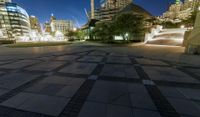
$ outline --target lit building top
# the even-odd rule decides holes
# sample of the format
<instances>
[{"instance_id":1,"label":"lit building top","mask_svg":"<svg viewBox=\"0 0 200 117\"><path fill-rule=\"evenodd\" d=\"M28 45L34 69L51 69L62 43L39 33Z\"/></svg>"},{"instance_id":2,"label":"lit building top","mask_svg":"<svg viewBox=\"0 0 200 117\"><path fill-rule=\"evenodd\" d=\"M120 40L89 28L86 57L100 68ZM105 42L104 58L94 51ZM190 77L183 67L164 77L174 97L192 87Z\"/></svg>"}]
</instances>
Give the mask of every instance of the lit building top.
<instances>
[{"instance_id":1,"label":"lit building top","mask_svg":"<svg viewBox=\"0 0 200 117\"><path fill-rule=\"evenodd\" d=\"M0 4L9 3L13 2L10 0L0 0Z\"/></svg>"}]
</instances>

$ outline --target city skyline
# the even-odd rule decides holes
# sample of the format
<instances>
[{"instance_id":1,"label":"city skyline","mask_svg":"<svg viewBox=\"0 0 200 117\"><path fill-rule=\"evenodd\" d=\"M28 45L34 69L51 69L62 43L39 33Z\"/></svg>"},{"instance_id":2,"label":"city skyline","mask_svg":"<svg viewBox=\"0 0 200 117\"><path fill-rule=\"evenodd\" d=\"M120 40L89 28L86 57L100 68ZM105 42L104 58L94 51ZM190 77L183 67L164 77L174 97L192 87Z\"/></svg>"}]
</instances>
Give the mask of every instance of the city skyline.
<instances>
[{"instance_id":1,"label":"city skyline","mask_svg":"<svg viewBox=\"0 0 200 117\"><path fill-rule=\"evenodd\" d=\"M48 2L47 2L43 0L34 0L34 2L32 2L25 0L13 0L13 2L15 2L22 6L22 7L26 9L29 14L29 15L33 15L37 17L41 23L44 23L49 20L50 17L52 13L59 19L70 19L74 20L76 25L79 26L80 26L84 25L87 21L87 17L85 13L84 9L90 10L90 2L89 0L86 2L80 2L80 0L61 0L57 1L53 0L48 0ZM134 0L134 3L139 5L141 6L148 11L153 15L157 16L162 15L162 13L166 11L168 7L168 5L176 1L174 0L164 0L164 3L163 1L153 0L150 2L147 1L149 0ZM99 0L95 0L96 4L96 7L100 6L99 5Z\"/></svg>"}]
</instances>

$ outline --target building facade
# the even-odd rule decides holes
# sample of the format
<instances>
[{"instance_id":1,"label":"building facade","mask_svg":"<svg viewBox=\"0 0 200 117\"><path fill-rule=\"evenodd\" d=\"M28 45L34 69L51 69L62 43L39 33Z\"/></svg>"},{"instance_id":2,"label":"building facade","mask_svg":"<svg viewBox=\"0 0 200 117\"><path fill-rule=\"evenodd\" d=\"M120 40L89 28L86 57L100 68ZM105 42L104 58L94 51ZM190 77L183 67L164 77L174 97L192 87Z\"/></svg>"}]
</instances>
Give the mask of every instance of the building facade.
<instances>
[{"instance_id":1,"label":"building facade","mask_svg":"<svg viewBox=\"0 0 200 117\"><path fill-rule=\"evenodd\" d=\"M133 3L132 0L102 0L100 1L101 7L97 9L95 9L94 14L94 19L96 19L102 21L108 21L112 20L112 18L124 8Z\"/></svg>"},{"instance_id":2,"label":"building facade","mask_svg":"<svg viewBox=\"0 0 200 117\"><path fill-rule=\"evenodd\" d=\"M29 35L30 30L30 26L29 17L26 11L22 8L16 4L11 2L10 0L1 0L0 9L0 28L2 31L5 38L9 39L14 38L20 36L24 36Z\"/></svg>"},{"instance_id":3,"label":"building facade","mask_svg":"<svg viewBox=\"0 0 200 117\"><path fill-rule=\"evenodd\" d=\"M54 33L58 31L64 33L62 34L66 34L68 31L73 30L74 26L74 22L71 20L58 20L52 15L50 19L51 32Z\"/></svg>"},{"instance_id":4,"label":"building facade","mask_svg":"<svg viewBox=\"0 0 200 117\"><path fill-rule=\"evenodd\" d=\"M119 9L123 8L132 3L132 0L102 0L101 3L101 7L107 9Z\"/></svg>"},{"instance_id":5,"label":"building facade","mask_svg":"<svg viewBox=\"0 0 200 117\"><path fill-rule=\"evenodd\" d=\"M175 4L173 4L170 6L168 11L163 14L163 18L167 19L168 20L173 20L177 19L181 20L185 20L189 18L190 18L190 17L193 11L194 12L200 5L200 0L186 0L182 3L180 0L176 0Z\"/></svg>"},{"instance_id":6,"label":"building facade","mask_svg":"<svg viewBox=\"0 0 200 117\"><path fill-rule=\"evenodd\" d=\"M34 16L30 16L30 22L31 30L33 30L41 34L42 32L40 24L38 18Z\"/></svg>"},{"instance_id":7,"label":"building facade","mask_svg":"<svg viewBox=\"0 0 200 117\"><path fill-rule=\"evenodd\" d=\"M9 0L0 0L0 4L11 3L13 1Z\"/></svg>"}]
</instances>

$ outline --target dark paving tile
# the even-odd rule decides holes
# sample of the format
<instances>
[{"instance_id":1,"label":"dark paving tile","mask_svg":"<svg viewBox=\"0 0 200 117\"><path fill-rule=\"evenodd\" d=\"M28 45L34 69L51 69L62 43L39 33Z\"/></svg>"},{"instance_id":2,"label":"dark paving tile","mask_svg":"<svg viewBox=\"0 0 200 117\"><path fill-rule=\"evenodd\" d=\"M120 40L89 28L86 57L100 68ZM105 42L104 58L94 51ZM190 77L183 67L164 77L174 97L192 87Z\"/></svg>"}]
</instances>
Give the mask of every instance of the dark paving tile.
<instances>
[{"instance_id":1,"label":"dark paving tile","mask_svg":"<svg viewBox=\"0 0 200 117\"><path fill-rule=\"evenodd\" d=\"M54 61L50 62L44 62L40 64L35 65L28 68L26 68L26 70L33 71L51 71L65 64L65 62L57 62Z\"/></svg>"},{"instance_id":2,"label":"dark paving tile","mask_svg":"<svg viewBox=\"0 0 200 117\"><path fill-rule=\"evenodd\" d=\"M110 56L123 57L128 57L128 55L124 53L112 53L108 56Z\"/></svg>"},{"instance_id":3,"label":"dark paving tile","mask_svg":"<svg viewBox=\"0 0 200 117\"><path fill-rule=\"evenodd\" d=\"M198 83L199 84L200 82L197 80L182 72L176 69L168 67L143 67L145 71L149 76L152 80L165 81L175 82L182 83L196 83L194 84Z\"/></svg>"},{"instance_id":4,"label":"dark paving tile","mask_svg":"<svg viewBox=\"0 0 200 117\"><path fill-rule=\"evenodd\" d=\"M27 111L39 113L44 114L55 116L58 116L62 111L66 105L68 103L69 99L59 97L55 97L51 96L42 95L27 93L21 93L4 102L1 105L8 107L10 107L19 109Z\"/></svg>"},{"instance_id":5,"label":"dark paving tile","mask_svg":"<svg viewBox=\"0 0 200 117\"><path fill-rule=\"evenodd\" d=\"M127 78L132 78L139 79L139 77L134 67L135 66L129 65L108 65L106 64L103 69L101 73L99 74L102 76L118 77Z\"/></svg>"},{"instance_id":6,"label":"dark paving tile","mask_svg":"<svg viewBox=\"0 0 200 117\"><path fill-rule=\"evenodd\" d=\"M134 117L133 114L132 109L128 107L113 105L107 105L107 117Z\"/></svg>"},{"instance_id":7,"label":"dark paving tile","mask_svg":"<svg viewBox=\"0 0 200 117\"><path fill-rule=\"evenodd\" d=\"M41 61L33 60L22 60L17 62L16 62L4 65L0 66L0 68L11 69L18 69L34 64L38 63Z\"/></svg>"},{"instance_id":8,"label":"dark paving tile","mask_svg":"<svg viewBox=\"0 0 200 117\"><path fill-rule=\"evenodd\" d=\"M41 81L40 83L52 84L67 85L79 85L83 83L84 79L76 78L67 77L61 76L50 76L46 78Z\"/></svg>"},{"instance_id":9,"label":"dark paving tile","mask_svg":"<svg viewBox=\"0 0 200 117\"><path fill-rule=\"evenodd\" d=\"M178 99L172 98L168 98L168 100L176 110L179 114L183 115L187 115L192 116L199 117L200 113L200 106L193 102L189 100Z\"/></svg>"},{"instance_id":10,"label":"dark paving tile","mask_svg":"<svg viewBox=\"0 0 200 117\"><path fill-rule=\"evenodd\" d=\"M59 71L59 72L64 73L79 74L81 74L90 75L96 67L97 65L98 64L88 63L74 63L72 64L68 66L67 66Z\"/></svg>"},{"instance_id":11,"label":"dark paving tile","mask_svg":"<svg viewBox=\"0 0 200 117\"><path fill-rule=\"evenodd\" d=\"M48 57L40 57L36 59L44 61L49 61L53 59L55 57L51 56L46 56Z\"/></svg>"},{"instance_id":12,"label":"dark paving tile","mask_svg":"<svg viewBox=\"0 0 200 117\"><path fill-rule=\"evenodd\" d=\"M136 60L139 64L146 65L154 65L163 66L167 66L169 65L161 61L155 60L146 59L142 58L137 58Z\"/></svg>"},{"instance_id":13,"label":"dark paving tile","mask_svg":"<svg viewBox=\"0 0 200 117\"><path fill-rule=\"evenodd\" d=\"M145 94L140 93L136 94L132 93L131 95L130 93L131 100L133 107L147 109L153 110L157 110L157 109L150 96L148 95L150 94L147 94L143 93Z\"/></svg>"},{"instance_id":14,"label":"dark paving tile","mask_svg":"<svg viewBox=\"0 0 200 117\"><path fill-rule=\"evenodd\" d=\"M55 58L55 60L64 61L73 61L79 57L80 56L72 55L66 55L64 56L60 56Z\"/></svg>"},{"instance_id":15,"label":"dark paving tile","mask_svg":"<svg viewBox=\"0 0 200 117\"><path fill-rule=\"evenodd\" d=\"M78 117L107 117L107 113L106 104L98 103L89 102L85 102L85 103L80 112Z\"/></svg>"},{"instance_id":16,"label":"dark paving tile","mask_svg":"<svg viewBox=\"0 0 200 117\"><path fill-rule=\"evenodd\" d=\"M0 71L0 75L4 74L4 72Z\"/></svg>"},{"instance_id":17,"label":"dark paving tile","mask_svg":"<svg viewBox=\"0 0 200 117\"><path fill-rule=\"evenodd\" d=\"M97 81L94 86L88 97L88 100L93 101L105 103L116 104L120 105L131 106L130 98L129 95L129 91L126 89L128 89L126 83L116 83L105 81Z\"/></svg>"},{"instance_id":18,"label":"dark paving tile","mask_svg":"<svg viewBox=\"0 0 200 117\"><path fill-rule=\"evenodd\" d=\"M128 82L127 87L128 85L128 90L130 93L139 94L148 94L148 93L144 85L142 84L131 83L129 84Z\"/></svg>"},{"instance_id":19,"label":"dark paving tile","mask_svg":"<svg viewBox=\"0 0 200 117\"><path fill-rule=\"evenodd\" d=\"M10 91L7 89L0 89L0 96L8 92Z\"/></svg>"},{"instance_id":20,"label":"dark paving tile","mask_svg":"<svg viewBox=\"0 0 200 117\"><path fill-rule=\"evenodd\" d=\"M196 89L184 88L177 88L178 90L179 91L186 97L189 99L195 100L199 100L200 102L200 89Z\"/></svg>"},{"instance_id":21,"label":"dark paving tile","mask_svg":"<svg viewBox=\"0 0 200 117\"><path fill-rule=\"evenodd\" d=\"M162 94L166 97L175 98L179 98L183 99L187 98L174 87L171 87L159 86L159 88Z\"/></svg>"},{"instance_id":22,"label":"dark paving tile","mask_svg":"<svg viewBox=\"0 0 200 117\"><path fill-rule=\"evenodd\" d=\"M0 65L7 64L8 63L13 61L0 61Z\"/></svg>"},{"instance_id":23,"label":"dark paving tile","mask_svg":"<svg viewBox=\"0 0 200 117\"><path fill-rule=\"evenodd\" d=\"M56 76L52 76L47 78L46 78L39 83L38 83L27 89L25 91L29 92L42 94L47 95L55 96L68 97L72 97L80 87L83 84L84 80L85 79L74 78L60 77Z\"/></svg>"},{"instance_id":24,"label":"dark paving tile","mask_svg":"<svg viewBox=\"0 0 200 117\"><path fill-rule=\"evenodd\" d=\"M34 75L26 73L14 73L6 75L0 77L0 87L3 88L10 89L14 89L32 80L37 78L39 75Z\"/></svg>"},{"instance_id":25,"label":"dark paving tile","mask_svg":"<svg viewBox=\"0 0 200 117\"><path fill-rule=\"evenodd\" d=\"M116 105L113 105L101 103L90 102L86 102L83 107L79 115L79 117L133 117L133 113L131 108L127 107L120 106Z\"/></svg>"},{"instance_id":26,"label":"dark paving tile","mask_svg":"<svg viewBox=\"0 0 200 117\"><path fill-rule=\"evenodd\" d=\"M96 51L89 53L89 55L100 56L105 56L106 54L106 52L99 51Z\"/></svg>"},{"instance_id":27,"label":"dark paving tile","mask_svg":"<svg viewBox=\"0 0 200 117\"><path fill-rule=\"evenodd\" d=\"M133 109L134 117L160 117L162 116L158 113L160 112L154 111L149 111L145 110Z\"/></svg>"},{"instance_id":28,"label":"dark paving tile","mask_svg":"<svg viewBox=\"0 0 200 117\"><path fill-rule=\"evenodd\" d=\"M85 56L81 58L77 61L84 62L100 62L104 59L103 58L102 56Z\"/></svg>"},{"instance_id":29,"label":"dark paving tile","mask_svg":"<svg viewBox=\"0 0 200 117\"><path fill-rule=\"evenodd\" d=\"M200 77L200 69L197 69L187 68L185 69L196 75Z\"/></svg>"},{"instance_id":30,"label":"dark paving tile","mask_svg":"<svg viewBox=\"0 0 200 117\"><path fill-rule=\"evenodd\" d=\"M131 60L127 57L108 57L107 62L107 63L120 64L131 64Z\"/></svg>"}]
</instances>

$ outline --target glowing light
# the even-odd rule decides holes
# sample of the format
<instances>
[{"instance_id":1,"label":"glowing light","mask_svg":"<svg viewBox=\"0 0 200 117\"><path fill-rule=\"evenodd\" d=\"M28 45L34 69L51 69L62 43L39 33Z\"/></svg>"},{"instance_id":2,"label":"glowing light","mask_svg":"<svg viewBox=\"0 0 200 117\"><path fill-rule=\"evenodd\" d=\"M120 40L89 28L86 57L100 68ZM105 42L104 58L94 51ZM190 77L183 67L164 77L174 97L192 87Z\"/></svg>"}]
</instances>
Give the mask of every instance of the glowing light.
<instances>
[{"instance_id":1,"label":"glowing light","mask_svg":"<svg viewBox=\"0 0 200 117\"><path fill-rule=\"evenodd\" d=\"M77 28L73 28L73 31L77 31Z\"/></svg>"},{"instance_id":2,"label":"glowing light","mask_svg":"<svg viewBox=\"0 0 200 117\"><path fill-rule=\"evenodd\" d=\"M181 25L181 27L179 28L184 29L185 27L185 25Z\"/></svg>"}]
</instances>

